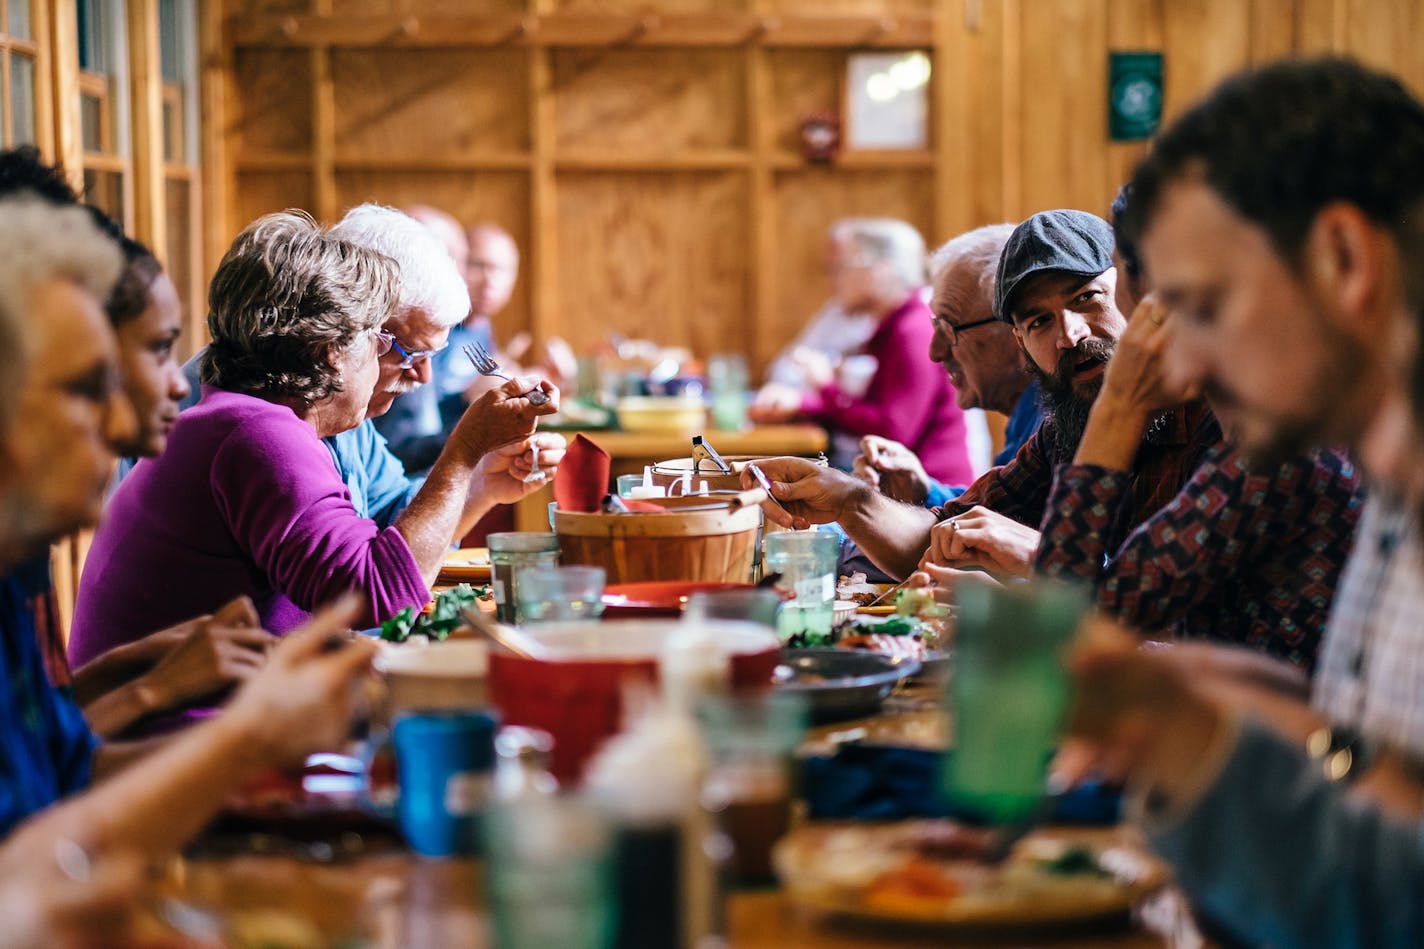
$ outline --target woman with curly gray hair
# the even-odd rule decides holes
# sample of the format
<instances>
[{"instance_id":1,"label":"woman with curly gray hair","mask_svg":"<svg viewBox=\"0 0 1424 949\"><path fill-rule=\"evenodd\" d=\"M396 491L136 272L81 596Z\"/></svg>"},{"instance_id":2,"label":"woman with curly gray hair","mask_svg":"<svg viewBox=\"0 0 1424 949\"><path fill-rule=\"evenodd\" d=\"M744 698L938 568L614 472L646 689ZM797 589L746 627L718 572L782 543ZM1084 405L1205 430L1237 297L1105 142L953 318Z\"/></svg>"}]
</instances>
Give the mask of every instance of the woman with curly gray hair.
<instances>
[{"instance_id":1,"label":"woman with curly gray hair","mask_svg":"<svg viewBox=\"0 0 1424 949\"><path fill-rule=\"evenodd\" d=\"M238 236L221 263L210 286L208 324L212 339L202 362L203 399L180 416L163 455L140 462L114 496L89 554L76 608L70 649L76 663L241 595L252 597L264 628L281 635L303 621L316 606L349 589L361 591L369 604L365 621L371 625L410 605L424 605L439 557L449 542L416 503L387 528L359 515L322 439L353 428L365 418L378 377L382 327L396 305L400 275L395 261L367 247L335 237L301 213L287 212L261 217ZM539 411L512 393L501 421L467 437L474 459L498 445L529 434Z\"/></svg>"}]
</instances>

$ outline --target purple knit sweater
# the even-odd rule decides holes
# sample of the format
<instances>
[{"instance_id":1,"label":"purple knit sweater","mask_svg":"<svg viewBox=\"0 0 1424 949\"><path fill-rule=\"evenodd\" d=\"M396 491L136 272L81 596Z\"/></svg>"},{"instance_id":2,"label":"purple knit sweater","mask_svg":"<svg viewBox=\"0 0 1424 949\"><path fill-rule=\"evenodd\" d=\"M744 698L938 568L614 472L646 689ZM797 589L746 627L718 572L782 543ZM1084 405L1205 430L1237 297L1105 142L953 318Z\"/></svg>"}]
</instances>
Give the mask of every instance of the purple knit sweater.
<instances>
[{"instance_id":1,"label":"purple knit sweater","mask_svg":"<svg viewBox=\"0 0 1424 949\"><path fill-rule=\"evenodd\" d=\"M929 476L949 485L967 485L975 479L967 447L965 418L956 401L956 392L944 368L928 357L934 330L929 309L917 291L885 317L860 352L877 357L878 367L863 397L850 396L833 383L803 397L801 413L835 430L856 436L877 435L901 442L917 455Z\"/></svg>"},{"instance_id":2,"label":"purple knit sweater","mask_svg":"<svg viewBox=\"0 0 1424 949\"><path fill-rule=\"evenodd\" d=\"M70 660L76 666L116 646L217 608L236 595L252 596L265 628L282 635L301 623L317 607L350 588L364 592L371 607L364 620L370 626L408 605L424 605L430 595L403 536L358 515L325 445L290 408L247 395L204 387L202 402L181 414L162 456L140 462L116 492L97 531L81 579L69 649Z\"/></svg>"}]
</instances>

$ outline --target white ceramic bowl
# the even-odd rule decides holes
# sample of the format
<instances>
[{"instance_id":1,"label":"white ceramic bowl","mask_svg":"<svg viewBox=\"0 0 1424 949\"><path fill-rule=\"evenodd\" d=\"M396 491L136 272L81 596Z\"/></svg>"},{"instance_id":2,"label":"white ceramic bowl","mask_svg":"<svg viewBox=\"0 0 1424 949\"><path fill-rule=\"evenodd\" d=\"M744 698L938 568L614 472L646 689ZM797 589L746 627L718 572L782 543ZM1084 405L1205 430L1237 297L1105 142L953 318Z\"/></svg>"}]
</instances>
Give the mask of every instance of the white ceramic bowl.
<instances>
[{"instance_id":1,"label":"white ceramic bowl","mask_svg":"<svg viewBox=\"0 0 1424 949\"><path fill-rule=\"evenodd\" d=\"M384 643L375 661L375 667L384 677L387 688L387 707L392 715L400 712L480 708L488 704L486 684L488 669L488 650L484 641L463 638L438 642Z\"/></svg>"}]
</instances>

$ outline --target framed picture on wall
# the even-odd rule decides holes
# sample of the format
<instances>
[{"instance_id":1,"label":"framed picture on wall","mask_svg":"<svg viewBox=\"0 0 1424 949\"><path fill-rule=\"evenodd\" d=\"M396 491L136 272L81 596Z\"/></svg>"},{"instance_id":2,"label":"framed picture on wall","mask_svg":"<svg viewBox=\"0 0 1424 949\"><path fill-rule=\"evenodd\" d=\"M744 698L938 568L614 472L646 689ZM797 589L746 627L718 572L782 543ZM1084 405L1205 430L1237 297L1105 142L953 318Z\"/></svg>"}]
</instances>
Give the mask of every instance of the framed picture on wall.
<instances>
[{"instance_id":1,"label":"framed picture on wall","mask_svg":"<svg viewBox=\"0 0 1424 949\"><path fill-rule=\"evenodd\" d=\"M925 149L928 145L928 90L931 68L930 57L923 51L851 53L847 59L845 104L844 143L846 149L872 151Z\"/></svg>"}]
</instances>

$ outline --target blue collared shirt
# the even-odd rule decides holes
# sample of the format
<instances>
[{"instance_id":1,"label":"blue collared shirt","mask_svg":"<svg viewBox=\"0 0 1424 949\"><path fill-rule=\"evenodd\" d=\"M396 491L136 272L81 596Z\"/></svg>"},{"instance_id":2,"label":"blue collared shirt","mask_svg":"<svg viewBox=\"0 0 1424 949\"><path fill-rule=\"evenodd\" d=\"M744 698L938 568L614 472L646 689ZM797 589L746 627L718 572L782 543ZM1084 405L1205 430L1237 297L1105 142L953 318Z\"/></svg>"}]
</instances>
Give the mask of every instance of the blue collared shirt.
<instances>
[{"instance_id":1,"label":"blue collared shirt","mask_svg":"<svg viewBox=\"0 0 1424 949\"><path fill-rule=\"evenodd\" d=\"M44 670L27 591L14 573L0 580L0 836L8 835L19 822L89 784L92 756L98 743L74 702L52 686Z\"/></svg>"}]
</instances>

